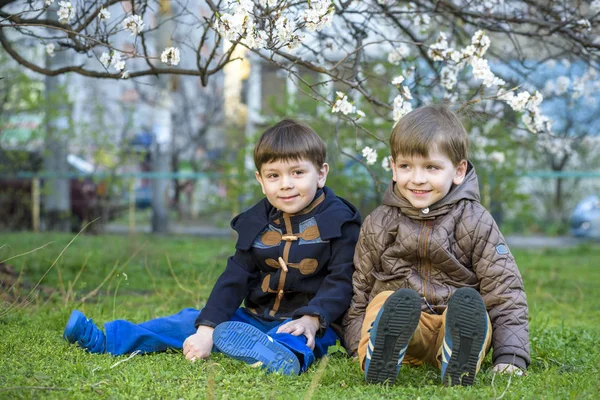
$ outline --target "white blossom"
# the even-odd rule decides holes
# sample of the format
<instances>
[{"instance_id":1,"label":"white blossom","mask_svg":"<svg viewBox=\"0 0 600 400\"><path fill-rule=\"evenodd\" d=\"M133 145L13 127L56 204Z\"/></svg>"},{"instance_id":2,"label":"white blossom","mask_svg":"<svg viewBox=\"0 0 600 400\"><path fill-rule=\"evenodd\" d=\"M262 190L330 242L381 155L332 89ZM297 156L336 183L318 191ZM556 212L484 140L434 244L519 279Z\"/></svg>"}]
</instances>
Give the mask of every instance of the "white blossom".
<instances>
[{"instance_id":1,"label":"white blossom","mask_svg":"<svg viewBox=\"0 0 600 400\"><path fill-rule=\"evenodd\" d=\"M252 13L254 6L254 2L251 0L238 0L239 4L238 7L238 11L248 14Z\"/></svg>"},{"instance_id":2,"label":"white blossom","mask_svg":"<svg viewBox=\"0 0 600 400\"><path fill-rule=\"evenodd\" d=\"M409 88L407 86L403 86L402 89L401 94L404 98L405 100L409 100L413 99L412 95Z\"/></svg>"},{"instance_id":3,"label":"white blossom","mask_svg":"<svg viewBox=\"0 0 600 400\"><path fill-rule=\"evenodd\" d=\"M355 111L354 105L348 101L346 94L342 92L337 92L337 99L332 109L332 113L336 113L340 112L345 115L352 113Z\"/></svg>"},{"instance_id":4,"label":"white blossom","mask_svg":"<svg viewBox=\"0 0 600 400\"><path fill-rule=\"evenodd\" d=\"M478 50L476 50L478 57L482 57L488 49L491 43L489 38L484 31L480 30L473 35L471 42L473 46Z\"/></svg>"},{"instance_id":5,"label":"white blossom","mask_svg":"<svg viewBox=\"0 0 600 400\"><path fill-rule=\"evenodd\" d=\"M496 151L494 151L490 153L488 157L488 160L493 162L497 164L503 164L505 161L505 154L502 152Z\"/></svg>"},{"instance_id":6,"label":"white blossom","mask_svg":"<svg viewBox=\"0 0 600 400\"><path fill-rule=\"evenodd\" d=\"M469 45L465 47L461 52L460 58L464 60L468 60L470 59L476 54L477 50L474 45Z\"/></svg>"},{"instance_id":7,"label":"white blossom","mask_svg":"<svg viewBox=\"0 0 600 400\"><path fill-rule=\"evenodd\" d=\"M142 19L139 15L132 15L128 17L123 21L123 27L131 32L131 35L135 36L142 32L142 31L144 27L144 23Z\"/></svg>"},{"instance_id":8,"label":"white blossom","mask_svg":"<svg viewBox=\"0 0 600 400\"><path fill-rule=\"evenodd\" d=\"M566 92L567 92L568 88L570 84L570 78L566 76L559 76L556 80L556 88L555 93L560 96Z\"/></svg>"},{"instance_id":9,"label":"white blossom","mask_svg":"<svg viewBox=\"0 0 600 400\"><path fill-rule=\"evenodd\" d=\"M384 65L380 63L377 63L373 68L373 73L378 76L382 76L386 74L387 71Z\"/></svg>"},{"instance_id":10,"label":"white blossom","mask_svg":"<svg viewBox=\"0 0 600 400\"><path fill-rule=\"evenodd\" d=\"M547 80L543 90L546 94L550 95L554 93L556 90L556 83L553 81L551 80Z\"/></svg>"},{"instance_id":11,"label":"white blossom","mask_svg":"<svg viewBox=\"0 0 600 400\"><path fill-rule=\"evenodd\" d=\"M392 83L392 84L397 86L401 84L406 79L402 76L397 76L393 78Z\"/></svg>"},{"instance_id":12,"label":"white blossom","mask_svg":"<svg viewBox=\"0 0 600 400\"><path fill-rule=\"evenodd\" d=\"M576 28L582 30L590 31L591 29L591 24L589 20L585 19L581 19L576 22Z\"/></svg>"},{"instance_id":13,"label":"white blossom","mask_svg":"<svg viewBox=\"0 0 600 400\"><path fill-rule=\"evenodd\" d=\"M300 16L300 19L304 20L306 28L311 31L319 31L331 25L335 9L332 5L330 0L313 0L309 2L309 8L303 11Z\"/></svg>"},{"instance_id":14,"label":"white blossom","mask_svg":"<svg viewBox=\"0 0 600 400\"><path fill-rule=\"evenodd\" d=\"M444 59L443 52L448 49L448 44L446 35L444 32L440 32L437 41L429 47L428 56L434 61L443 61Z\"/></svg>"},{"instance_id":15,"label":"white blossom","mask_svg":"<svg viewBox=\"0 0 600 400\"><path fill-rule=\"evenodd\" d=\"M389 157L384 157L381 164L382 168L386 171L390 171L391 168L390 167Z\"/></svg>"},{"instance_id":16,"label":"white blossom","mask_svg":"<svg viewBox=\"0 0 600 400\"><path fill-rule=\"evenodd\" d=\"M441 84L444 87L448 90L452 90L457 82L458 68L450 65L445 65L440 72Z\"/></svg>"},{"instance_id":17,"label":"white blossom","mask_svg":"<svg viewBox=\"0 0 600 400\"><path fill-rule=\"evenodd\" d=\"M289 20L285 17L279 17L276 22L275 25L277 36L280 41L284 43L288 42L292 38L295 28L295 23Z\"/></svg>"},{"instance_id":18,"label":"white blossom","mask_svg":"<svg viewBox=\"0 0 600 400\"><path fill-rule=\"evenodd\" d=\"M45 0L45 5L48 6L49 6L54 3L54 0Z\"/></svg>"},{"instance_id":19,"label":"white blossom","mask_svg":"<svg viewBox=\"0 0 600 400\"><path fill-rule=\"evenodd\" d=\"M128 79L129 77L129 70L125 71L124 71L121 76L122 79Z\"/></svg>"},{"instance_id":20,"label":"white blossom","mask_svg":"<svg viewBox=\"0 0 600 400\"><path fill-rule=\"evenodd\" d=\"M267 34L265 31L257 29L253 20L249 19L247 24L246 33L246 37L242 39L242 43L243 43L251 49L262 48L266 46L267 42Z\"/></svg>"},{"instance_id":21,"label":"white blossom","mask_svg":"<svg viewBox=\"0 0 600 400\"><path fill-rule=\"evenodd\" d=\"M519 112L525 110L530 97L529 92L525 91L515 95L513 91L509 91L499 96L500 99L506 101L513 110Z\"/></svg>"},{"instance_id":22,"label":"white blossom","mask_svg":"<svg viewBox=\"0 0 600 400\"><path fill-rule=\"evenodd\" d=\"M219 34L229 41L236 41L243 32L244 26L247 16L241 13L234 14L224 13L219 18L215 23L215 28Z\"/></svg>"},{"instance_id":23,"label":"white blossom","mask_svg":"<svg viewBox=\"0 0 600 400\"><path fill-rule=\"evenodd\" d=\"M377 160L377 152L372 148L368 146L366 146L362 151L362 155L365 159L367 165L374 165Z\"/></svg>"},{"instance_id":24,"label":"white blossom","mask_svg":"<svg viewBox=\"0 0 600 400\"><path fill-rule=\"evenodd\" d=\"M65 23L69 23L75 16L75 9L73 5L69 2L67 1L61 1L58 3L60 8L57 12L57 14L59 18L59 22L65 24Z\"/></svg>"},{"instance_id":25,"label":"white blossom","mask_svg":"<svg viewBox=\"0 0 600 400\"><path fill-rule=\"evenodd\" d=\"M388 62L394 65L399 65L401 61L408 57L410 54L410 47L404 43L399 43L392 49L388 55Z\"/></svg>"},{"instance_id":26,"label":"white blossom","mask_svg":"<svg viewBox=\"0 0 600 400\"><path fill-rule=\"evenodd\" d=\"M357 120L365 117L367 115L361 110L356 110L357 118Z\"/></svg>"},{"instance_id":27,"label":"white blossom","mask_svg":"<svg viewBox=\"0 0 600 400\"><path fill-rule=\"evenodd\" d=\"M47 43L45 47L46 52L50 57L54 57L55 53L55 47L54 43Z\"/></svg>"},{"instance_id":28,"label":"white blossom","mask_svg":"<svg viewBox=\"0 0 600 400\"><path fill-rule=\"evenodd\" d=\"M113 52L112 58L111 59L111 63L117 72L122 72L125 68L125 61L121 60L121 54L117 52Z\"/></svg>"},{"instance_id":29,"label":"white blossom","mask_svg":"<svg viewBox=\"0 0 600 400\"><path fill-rule=\"evenodd\" d=\"M572 97L575 99L579 98L583 96L585 92L585 84L584 79L574 79L573 84L573 92Z\"/></svg>"},{"instance_id":30,"label":"white blossom","mask_svg":"<svg viewBox=\"0 0 600 400\"><path fill-rule=\"evenodd\" d=\"M101 21L105 21L111 18L111 14L110 13L107 9L103 8L101 8L100 13L99 11L98 17Z\"/></svg>"},{"instance_id":31,"label":"white blossom","mask_svg":"<svg viewBox=\"0 0 600 400\"><path fill-rule=\"evenodd\" d=\"M271 8L276 6L279 0L259 0L259 4L263 7L269 7Z\"/></svg>"},{"instance_id":32,"label":"white blossom","mask_svg":"<svg viewBox=\"0 0 600 400\"><path fill-rule=\"evenodd\" d=\"M403 95L399 95L394 98L393 105L393 117L394 121L397 121L412 110L412 106L410 102L406 101Z\"/></svg>"},{"instance_id":33,"label":"white blossom","mask_svg":"<svg viewBox=\"0 0 600 400\"><path fill-rule=\"evenodd\" d=\"M532 110L539 107L541 104L543 100L543 96L539 91L535 91L533 95L530 96L526 107L527 109Z\"/></svg>"},{"instance_id":34,"label":"white blossom","mask_svg":"<svg viewBox=\"0 0 600 400\"><path fill-rule=\"evenodd\" d=\"M100 57L99 59L103 66L107 69L110 64L111 59L110 55L107 52L103 52Z\"/></svg>"},{"instance_id":35,"label":"white blossom","mask_svg":"<svg viewBox=\"0 0 600 400\"><path fill-rule=\"evenodd\" d=\"M473 69L473 74L476 79L482 80L484 85L487 87L504 85L505 83L503 80L495 76L491 70L488 64L487 60L478 57L474 57L471 61L471 65Z\"/></svg>"},{"instance_id":36,"label":"white blossom","mask_svg":"<svg viewBox=\"0 0 600 400\"><path fill-rule=\"evenodd\" d=\"M428 28L431 21L431 18L429 14L425 13L421 13L414 16L412 21L412 25L417 28L419 28L422 32Z\"/></svg>"},{"instance_id":37,"label":"white blossom","mask_svg":"<svg viewBox=\"0 0 600 400\"><path fill-rule=\"evenodd\" d=\"M123 70L125 67L126 66L125 61L118 61L113 63L113 68L114 66L115 70L119 72Z\"/></svg>"},{"instance_id":38,"label":"white blossom","mask_svg":"<svg viewBox=\"0 0 600 400\"><path fill-rule=\"evenodd\" d=\"M168 47L162 52L161 57L161 61L166 64L170 66L173 65L178 65L180 61L180 50L176 47Z\"/></svg>"}]
</instances>

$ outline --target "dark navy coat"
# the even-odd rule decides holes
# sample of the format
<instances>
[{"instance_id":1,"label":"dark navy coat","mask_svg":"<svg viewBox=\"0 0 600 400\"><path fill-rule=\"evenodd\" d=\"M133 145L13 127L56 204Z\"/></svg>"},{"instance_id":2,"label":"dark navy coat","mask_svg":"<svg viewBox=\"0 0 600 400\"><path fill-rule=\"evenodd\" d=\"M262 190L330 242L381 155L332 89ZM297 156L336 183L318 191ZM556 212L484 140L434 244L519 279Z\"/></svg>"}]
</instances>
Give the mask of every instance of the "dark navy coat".
<instances>
[{"instance_id":1,"label":"dark navy coat","mask_svg":"<svg viewBox=\"0 0 600 400\"><path fill-rule=\"evenodd\" d=\"M353 256L360 229L360 217L356 208L345 200L336 196L328 187L317 191L314 201L301 212L291 215L276 209L265 198L253 207L233 219L231 225L238 234L235 254L228 259L226 269L218 279L204 308L196 321L196 327L200 325L215 326L230 319L243 300L247 311L264 320L273 321L310 315L319 317L321 331L342 317L349 305L352 297Z\"/></svg>"}]
</instances>

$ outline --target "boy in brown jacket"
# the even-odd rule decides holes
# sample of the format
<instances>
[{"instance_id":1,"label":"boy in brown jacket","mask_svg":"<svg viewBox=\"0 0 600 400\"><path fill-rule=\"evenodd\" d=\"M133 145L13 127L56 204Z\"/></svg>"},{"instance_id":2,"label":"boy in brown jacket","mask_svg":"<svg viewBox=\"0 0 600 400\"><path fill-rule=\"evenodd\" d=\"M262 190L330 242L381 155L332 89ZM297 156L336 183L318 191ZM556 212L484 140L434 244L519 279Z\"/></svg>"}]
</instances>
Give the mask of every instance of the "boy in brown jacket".
<instances>
[{"instance_id":1,"label":"boy in brown jacket","mask_svg":"<svg viewBox=\"0 0 600 400\"><path fill-rule=\"evenodd\" d=\"M353 275L354 296L344 321L344 336L349 348L357 353L367 382L394 384L402 363L416 365L427 363L441 368L442 381L448 385L471 385L488 350L493 347L494 371L522 374L529 364L528 309L521 276L513 258L493 218L480 203L477 177L473 165L467 161L468 136L458 117L445 106L429 106L414 110L402 118L395 127L390 140L393 180L383 198L383 203L366 218L361 229L354 260L356 270Z\"/></svg>"}]
</instances>

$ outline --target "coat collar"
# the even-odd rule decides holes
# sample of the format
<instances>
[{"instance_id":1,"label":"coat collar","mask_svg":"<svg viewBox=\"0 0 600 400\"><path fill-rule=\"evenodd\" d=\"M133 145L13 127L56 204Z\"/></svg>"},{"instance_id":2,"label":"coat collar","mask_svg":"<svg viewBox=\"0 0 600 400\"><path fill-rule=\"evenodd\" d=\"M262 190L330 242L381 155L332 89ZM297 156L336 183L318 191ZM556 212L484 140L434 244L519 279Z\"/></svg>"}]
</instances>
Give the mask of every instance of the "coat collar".
<instances>
[{"instance_id":1,"label":"coat collar","mask_svg":"<svg viewBox=\"0 0 600 400\"><path fill-rule=\"evenodd\" d=\"M316 220L322 240L327 240L341 236L341 230L344 223L352 221L360 224L360 216L357 209L350 203L343 199L336 196L330 188L324 187L323 189L319 189L310 205L300 212L289 217L293 218L312 214ZM249 250L256 237L267 227L269 223L283 214L276 209L264 198L253 207L234 218L231 223L231 227L238 233L236 248L242 250Z\"/></svg>"}]
</instances>

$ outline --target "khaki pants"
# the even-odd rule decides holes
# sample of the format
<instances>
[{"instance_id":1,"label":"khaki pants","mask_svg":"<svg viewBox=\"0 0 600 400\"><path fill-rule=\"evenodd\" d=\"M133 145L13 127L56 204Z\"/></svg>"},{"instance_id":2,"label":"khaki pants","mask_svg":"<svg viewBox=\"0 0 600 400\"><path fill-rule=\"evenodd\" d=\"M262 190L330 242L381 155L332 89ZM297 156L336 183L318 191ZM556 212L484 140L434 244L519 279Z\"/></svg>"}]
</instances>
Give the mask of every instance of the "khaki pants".
<instances>
[{"instance_id":1,"label":"khaki pants","mask_svg":"<svg viewBox=\"0 0 600 400\"><path fill-rule=\"evenodd\" d=\"M445 317L446 311L441 315L435 315L422 312L419 323L412 337L409 342L406 354L403 360L403 364L408 364L416 366L424 363L436 366L441 369L442 347L445 331ZM361 337L357 351L362 371L364 368L364 363L366 356L367 347L370 337L369 329L376 318L380 310L389 296L395 292L392 291L385 291L380 293L371 301L367 307L361 331ZM488 326L487 333L484 344L484 349L477 365L478 372L484 358L491 346L492 331L490 319L488 314Z\"/></svg>"}]
</instances>

